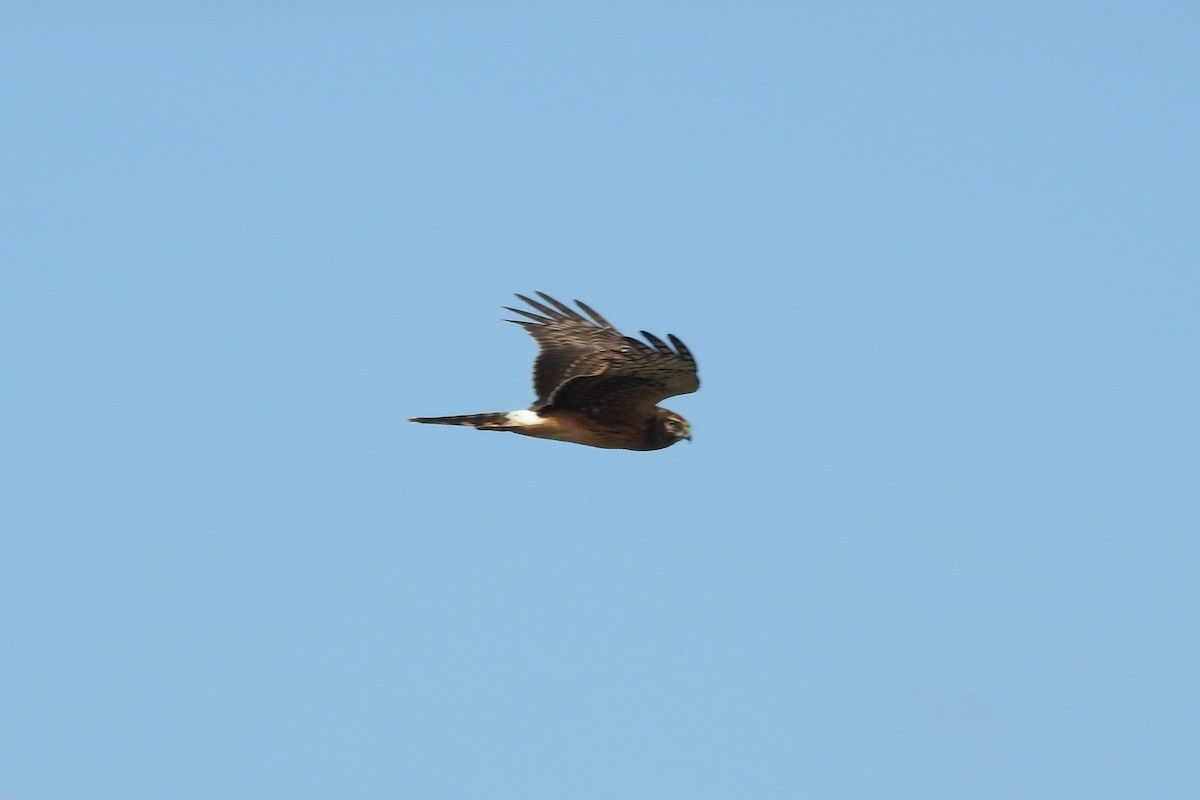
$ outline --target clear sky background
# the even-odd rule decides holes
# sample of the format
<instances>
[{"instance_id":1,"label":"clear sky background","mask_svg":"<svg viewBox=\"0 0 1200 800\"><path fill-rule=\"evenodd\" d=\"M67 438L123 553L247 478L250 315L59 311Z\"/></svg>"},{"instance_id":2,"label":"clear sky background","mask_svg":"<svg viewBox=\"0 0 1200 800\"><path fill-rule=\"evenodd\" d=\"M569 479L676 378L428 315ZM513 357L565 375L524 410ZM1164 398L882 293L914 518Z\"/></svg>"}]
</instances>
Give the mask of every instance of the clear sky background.
<instances>
[{"instance_id":1,"label":"clear sky background","mask_svg":"<svg viewBox=\"0 0 1200 800\"><path fill-rule=\"evenodd\" d=\"M0 796L7 798L1200 798L1200 14L1195 3L351 3L258 5L11 4L0 14L3 391L0 395ZM677 333L698 357L703 389L665 404L691 419L696 441L653 453L620 452L405 422L406 417L515 409L529 404L532 343L500 307L533 290L586 301L627 332Z\"/></svg>"}]
</instances>

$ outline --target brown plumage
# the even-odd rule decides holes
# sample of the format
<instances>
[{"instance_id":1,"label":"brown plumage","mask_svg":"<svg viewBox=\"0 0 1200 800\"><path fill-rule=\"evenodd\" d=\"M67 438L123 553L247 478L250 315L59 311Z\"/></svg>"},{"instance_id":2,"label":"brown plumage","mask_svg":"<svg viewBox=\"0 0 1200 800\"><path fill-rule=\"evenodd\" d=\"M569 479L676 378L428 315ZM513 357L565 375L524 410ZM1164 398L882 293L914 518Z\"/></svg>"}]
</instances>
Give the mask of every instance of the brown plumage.
<instances>
[{"instance_id":1,"label":"brown plumage","mask_svg":"<svg viewBox=\"0 0 1200 800\"><path fill-rule=\"evenodd\" d=\"M442 417L412 418L412 422L471 426L481 430L500 430L606 448L641 450L661 449L691 436L689 423L674 412L656 406L666 397L694 392L699 388L696 363L689 349L676 336L668 335L669 344L650 333L640 331L646 342L620 334L606 319L580 301L574 301L586 316L539 291L542 302L517 294L532 310L507 308L526 319L514 320L532 335L539 347L532 372L536 400L528 410Z\"/></svg>"}]
</instances>

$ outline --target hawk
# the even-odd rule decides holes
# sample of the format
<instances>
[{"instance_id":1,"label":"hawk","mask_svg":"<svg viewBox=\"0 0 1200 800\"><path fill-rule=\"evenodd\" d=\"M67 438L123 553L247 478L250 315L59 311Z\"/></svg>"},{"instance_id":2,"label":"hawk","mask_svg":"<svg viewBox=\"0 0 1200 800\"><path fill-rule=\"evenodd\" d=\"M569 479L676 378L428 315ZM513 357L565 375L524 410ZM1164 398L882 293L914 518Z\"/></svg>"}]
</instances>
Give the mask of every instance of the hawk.
<instances>
[{"instance_id":1,"label":"hawk","mask_svg":"<svg viewBox=\"0 0 1200 800\"><path fill-rule=\"evenodd\" d=\"M675 412L656 406L664 398L696 391L699 387L696 362L684 342L669 334L670 346L652 334L640 331L646 342L620 334L606 319L582 302L574 301L587 316L543 293L537 292L543 303L519 294L515 295L535 311L505 307L526 319L508 321L523 326L540 347L533 364L533 387L537 400L526 410L452 416L411 418L410 422L470 426L480 430L501 431L604 448L644 451L663 449L683 439L692 439L689 423Z\"/></svg>"}]
</instances>

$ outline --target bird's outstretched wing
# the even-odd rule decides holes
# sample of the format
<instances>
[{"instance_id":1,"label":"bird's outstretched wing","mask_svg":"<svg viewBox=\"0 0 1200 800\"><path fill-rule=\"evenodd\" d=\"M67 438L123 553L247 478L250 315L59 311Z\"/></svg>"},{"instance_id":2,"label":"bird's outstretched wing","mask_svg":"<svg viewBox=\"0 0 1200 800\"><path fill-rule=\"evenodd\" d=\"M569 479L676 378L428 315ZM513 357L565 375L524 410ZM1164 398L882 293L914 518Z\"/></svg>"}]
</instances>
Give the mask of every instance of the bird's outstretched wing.
<instances>
[{"instance_id":1,"label":"bird's outstretched wing","mask_svg":"<svg viewBox=\"0 0 1200 800\"><path fill-rule=\"evenodd\" d=\"M666 397L693 392L699 388L696 362L687 347L676 337L669 335L670 345L646 331L641 332L649 344L620 334L608 321L584 303L575 301L588 318L544 293L537 292L543 303L518 294L519 298L538 312L507 308L527 319L511 321L521 325L531 334L540 348L534 363L535 410L566 408L582 411L596 417L619 418L648 411Z\"/></svg>"}]
</instances>

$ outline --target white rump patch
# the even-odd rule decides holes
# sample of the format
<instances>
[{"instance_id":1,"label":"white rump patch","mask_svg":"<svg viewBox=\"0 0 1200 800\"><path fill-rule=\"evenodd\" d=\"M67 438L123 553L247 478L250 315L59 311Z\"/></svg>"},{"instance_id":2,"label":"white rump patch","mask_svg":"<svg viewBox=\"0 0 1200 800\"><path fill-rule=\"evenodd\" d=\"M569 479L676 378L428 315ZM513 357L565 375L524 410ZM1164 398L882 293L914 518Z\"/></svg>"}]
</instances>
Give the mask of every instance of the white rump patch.
<instances>
[{"instance_id":1,"label":"white rump patch","mask_svg":"<svg viewBox=\"0 0 1200 800\"><path fill-rule=\"evenodd\" d=\"M545 420L536 412L528 409L507 412L507 422L517 426L530 427L544 424Z\"/></svg>"}]
</instances>

